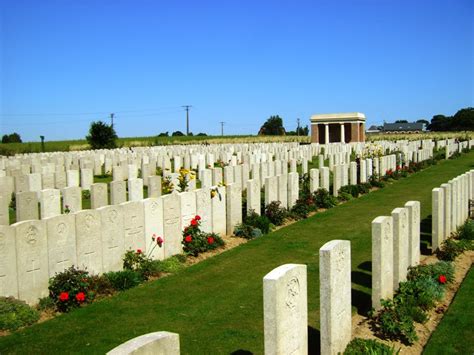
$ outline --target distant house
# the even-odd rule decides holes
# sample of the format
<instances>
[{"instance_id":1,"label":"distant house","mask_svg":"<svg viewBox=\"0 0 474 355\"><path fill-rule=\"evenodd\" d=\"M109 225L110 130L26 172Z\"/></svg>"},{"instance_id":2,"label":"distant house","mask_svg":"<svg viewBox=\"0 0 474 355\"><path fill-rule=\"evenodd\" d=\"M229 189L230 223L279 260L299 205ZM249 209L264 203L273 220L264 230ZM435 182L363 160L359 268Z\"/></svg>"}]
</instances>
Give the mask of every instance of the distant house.
<instances>
[{"instance_id":1,"label":"distant house","mask_svg":"<svg viewBox=\"0 0 474 355\"><path fill-rule=\"evenodd\" d=\"M379 127L375 125L371 125L367 130L366 133L379 133L381 131Z\"/></svg>"},{"instance_id":2,"label":"distant house","mask_svg":"<svg viewBox=\"0 0 474 355\"><path fill-rule=\"evenodd\" d=\"M415 133L425 131L425 124L420 122L414 122L410 123L384 123L382 130L385 133Z\"/></svg>"}]
</instances>

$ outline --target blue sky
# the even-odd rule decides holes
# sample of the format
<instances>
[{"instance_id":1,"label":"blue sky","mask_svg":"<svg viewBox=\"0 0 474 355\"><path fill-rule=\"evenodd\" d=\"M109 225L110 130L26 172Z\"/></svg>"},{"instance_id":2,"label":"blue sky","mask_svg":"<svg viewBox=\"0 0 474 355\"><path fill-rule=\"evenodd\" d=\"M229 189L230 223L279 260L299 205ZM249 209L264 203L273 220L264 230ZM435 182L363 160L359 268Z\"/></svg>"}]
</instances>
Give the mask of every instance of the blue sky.
<instances>
[{"instance_id":1,"label":"blue sky","mask_svg":"<svg viewBox=\"0 0 474 355\"><path fill-rule=\"evenodd\" d=\"M17 131L24 140L38 141L41 134L48 140L83 138L87 133L90 121L108 119L108 112L116 113L115 124L119 136L149 136L165 131L185 130L185 113L180 105L193 105L190 113L191 131L220 134L220 120L225 122L225 134L256 133L263 122L271 115L280 114L287 129L294 131L297 117L306 125L312 113L365 112L368 125L399 119L429 119L437 113L451 115L461 108L474 105L474 29L474 0L431 1L419 0L288 1L272 0L211 1L111 0L0 0L0 82L0 130L2 134Z\"/></svg>"}]
</instances>

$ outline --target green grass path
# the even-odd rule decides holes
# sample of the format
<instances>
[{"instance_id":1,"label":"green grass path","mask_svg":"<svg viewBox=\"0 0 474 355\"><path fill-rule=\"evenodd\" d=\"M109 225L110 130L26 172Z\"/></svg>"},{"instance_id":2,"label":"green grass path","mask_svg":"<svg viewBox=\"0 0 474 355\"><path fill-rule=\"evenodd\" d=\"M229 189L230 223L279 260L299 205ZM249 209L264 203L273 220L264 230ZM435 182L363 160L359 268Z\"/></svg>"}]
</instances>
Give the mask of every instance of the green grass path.
<instances>
[{"instance_id":1,"label":"green grass path","mask_svg":"<svg viewBox=\"0 0 474 355\"><path fill-rule=\"evenodd\" d=\"M389 214L393 208L404 206L405 201L416 200L421 202L421 219L426 218L431 212L431 189L472 168L474 163L474 151L455 160L445 161L379 190L245 244L183 270L176 274L120 294L116 296L0 339L0 353L104 353L119 344L133 337L154 331L163 330L180 333L182 354L226 354L241 350L259 354L263 353L263 304L262 277L277 266L287 263L300 263L308 265L308 298L310 353L319 348L319 311L318 250L325 242L335 239L347 239L351 241L352 255L353 304L361 313L370 306L370 296L371 222L376 216Z\"/></svg>"},{"instance_id":2,"label":"green grass path","mask_svg":"<svg viewBox=\"0 0 474 355\"><path fill-rule=\"evenodd\" d=\"M455 297L447 312L431 337L423 353L424 355L437 354L474 354L474 300L473 296L474 292L474 269L471 267Z\"/></svg>"}]
</instances>

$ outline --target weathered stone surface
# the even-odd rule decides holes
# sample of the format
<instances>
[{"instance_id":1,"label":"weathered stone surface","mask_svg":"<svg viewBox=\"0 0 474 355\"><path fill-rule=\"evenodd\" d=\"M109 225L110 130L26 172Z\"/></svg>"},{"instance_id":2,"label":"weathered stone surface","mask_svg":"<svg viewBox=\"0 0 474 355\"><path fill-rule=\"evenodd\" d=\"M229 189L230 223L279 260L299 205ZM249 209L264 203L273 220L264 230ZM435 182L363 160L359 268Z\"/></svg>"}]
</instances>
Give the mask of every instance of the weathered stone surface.
<instances>
[{"instance_id":1,"label":"weathered stone surface","mask_svg":"<svg viewBox=\"0 0 474 355\"><path fill-rule=\"evenodd\" d=\"M106 183L95 183L90 186L90 190L91 208L95 209L108 205L108 188Z\"/></svg>"},{"instance_id":2,"label":"weathered stone surface","mask_svg":"<svg viewBox=\"0 0 474 355\"><path fill-rule=\"evenodd\" d=\"M144 222L144 207L142 202L134 201L130 201L120 205L122 209L123 215L124 241L125 250L139 250L145 251L146 249L145 233Z\"/></svg>"},{"instance_id":3,"label":"weathered stone surface","mask_svg":"<svg viewBox=\"0 0 474 355\"><path fill-rule=\"evenodd\" d=\"M279 200L281 204L280 206L284 208L288 208L288 189L287 191L288 185L288 174L282 174L277 176L278 184L278 202Z\"/></svg>"},{"instance_id":4,"label":"weathered stone surface","mask_svg":"<svg viewBox=\"0 0 474 355\"><path fill-rule=\"evenodd\" d=\"M36 192L30 192L21 192L16 194L16 219L18 222L28 220L36 220L39 218L38 205L38 197Z\"/></svg>"},{"instance_id":5,"label":"weathered stone surface","mask_svg":"<svg viewBox=\"0 0 474 355\"><path fill-rule=\"evenodd\" d=\"M299 197L299 178L298 173L294 172L295 173L289 173L288 176L288 208L292 208L296 203Z\"/></svg>"},{"instance_id":6,"label":"weathered stone surface","mask_svg":"<svg viewBox=\"0 0 474 355\"><path fill-rule=\"evenodd\" d=\"M319 168L321 177L320 176L321 182L321 188L325 189L325 190L329 191L330 183L330 179L329 168L327 167Z\"/></svg>"},{"instance_id":7,"label":"weathered stone surface","mask_svg":"<svg viewBox=\"0 0 474 355\"><path fill-rule=\"evenodd\" d=\"M125 254L124 239L124 234L123 215L121 206L115 205L105 206L97 209L100 215L101 227L101 239L103 267L103 272L116 271L121 270L123 265L123 255Z\"/></svg>"},{"instance_id":8,"label":"weathered stone surface","mask_svg":"<svg viewBox=\"0 0 474 355\"><path fill-rule=\"evenodd\" d=\"M212 216L211 197L211 193L209 188L202 188L194 191L196 198L196 214L201 217L201 230L207 233L212 233Z\"/></svg>"},{"instance_id":9,"label":"weathered stone surface","mask_svg":"<svg viewBox=\"0 0 474 355\"><path fill-rule=\"evenodd\" d=\"M271 202L279 200L278 199L278 181L276 176L271 176L273 177L266 177L265 180L265 197L264 195L265 201L265 206L269 205Z\"/></svg>"},{"instance_id":10,"label":"weathered stone surface","mask_svg":"<svg viewBox=\"0 0 474 355\"><path fill-rule=\"evenodd\" d=\"M132 339L118 346L107 353L107 355L179 355L180 353L179 334L162 331L147 334Z\"/></svg>"},{"instance_id":11,"label":"weathered stone surface","mask_svg":"<svg viewBox=\"0 0 474 355\"><path fill-rule=\"evenodd\" d=\"M405 204L408 214L408 247L409 245L408 254L408 262L409 266L415 266L419 264L420 258L420 212L420 201L409 201Z\"/></svg>"},{"instance_id":12,"label":"weathered stone surface","mask_svg":"<svg viewBox=\"0 0 474 355\"><path fill-rule=\"evenodd\" d=\"M398 289L400 282L406 281L407 270L409 265L408 252L409 246L408 233L408 213L406 208L396 208L392 211L393 225L393 253L394 269L393 284L394 290Z\"/></svg>"},{"instance_id":13,"label":"weathered stone surface","mask_svg":"<svg viewBox=\"0 0 474 355\"><path fill-rule=\"evenodd\" d=\"M103 272L102 259L101 221L99 212L96 210L84 210L75 213L76 223L76 236L77 258L77 263L79 268L86 268L86 270L93 274L99 274Z\"/></svg>"},{"instance_id":14,"label":"weathered stone surface","mask_svg":"<svg viewBox=\"0 0 474 355\"><path fill-rule=\"evenodd\" d=\"M118 205L122 203L127 202L127 197L126 182L124 181L112 181L110 184L110 195L111 205Z\"/></svg>"},{"instance_id":15,"label":"weathered stone surface","mask_svg":"<svg viewBox=\"0 0 474 355\"><path fill-rule=\"evenodd\" d=\"M79 211L82 210L82 195L81 188L79 187L67 187L62 190L63 200L63 211L66 211L68 208L71 214Z\"/></svg>"},{"instance_id":16,"label":"weathered stone surface","mask_svg":"<svg viewBox=\"0 0 474 355\"><path fill-rule=\"evenodd\" d=\"M66 214L45 219L47 231L48 257L49 273L49 277L53 277L57 273L61 272L73 265L77 265L76 246L75 215L70 214Z\"/></svg>"},{"instance_id":17,"label":"weathered stone surface","mask_svg":"<svg viewBox=\"0 0 474 355\"><path fill-rule=\"evenodd\" d=\"M160 237L164 240L163 217L163 210L162 199L158 198L150 198L143 200L144 210L145 233L146 252L153 260L163 260L165 255L164 250L165 241L161 246L157 243L157 238Z\"/></svg>"},{"instance_id":18,"label":"weathered stone surface","mask_svg":"<svg viewBox=\"0 0 474 355\"><path fill-rule=\"evenodd\" d=\"M344 351L351 338L351 258L350 241L342 240L334 240L325 244L319 251L320 257L319 263L320 283L320 322L321 354L337 354Z\"/></svg>"},{"instance_id":19,"label":"weathered stone surface","mask_svg":"<svg viewBox=\"0 0 474 355\"><path fill-rule=\"evenodd\" d=\"M299 354L303 355L308 353L307 308L307 276L306 265L288 264L276 268L266 275L263 279L264 305L264 322L265 354Z\"/></svg>"},{"instance_id":20,"label":"weathered stone surface","mask_svg":"<svg viewBox=\"0 0 474 355\"><path fill-rule=\"evenodd\" d=\"M82 170L81 168L81 174L80 178L81 184L81 188L84 190L89 190L94 181L92 169L87 168L83 168Z\"/></svg>"},{"instance_id":21,"label":"weathered stone surface","mask_svg":"<svg viewBox=\"0 0 474 355\"><path fill-rule=\"evenodd\" d=\"M381 216L376 218L372 222L372 307L378 309L381 307L380 300L392 298L394 289L393 284L393 269L394 265L393 260L393 217Z\"/></svg>"},{"instance_id":22,"label":"weathered stone surface","mask_svg":"<svg viewBox=\"0 0 474 355\"><path fill-rule=\"evenodd\" d=\"M258 180L253 179L247 181L247 214L250 214L252 210L256 213L260 215L261 213L261 195L260 184Z\"/></svg>"},{"instance_id":23,"label":"weathered stone surface","mask_svg":"<svg viewBox=\"0 0 474 355\"><path fill-rule=\"evenodd\" d=\"M4 194L0 189L0 226L3 225L9 225L9 213L10 195L8 194Z\"/></svg>"},{"instance_id":24,"label":"weathered stone surface","mask_svg":"<svg viewBox=\"0 0 474 355\"><path fill-rule=\"evenodd\" d=\"M226 235L227 228L226 227L226 191L224 186L222 186L217 188L219 193L211 199L212 211L212 220L213 232L218 234L222 236Z\"/></svg>"},{"instance_id":25,"label":"weathered stone surface","mask_svg":"<svg viewBox=\"0 0 474 355\"><path fill-rule=\"evenodd\" d=\"M30 304L36 304L38 299L48 295L48 257L46 231L44 221L25 221L16 223L12 227L15 231L17 263L18 287L18 293L19 299L23 300Z\"/></svg>"},{"instance_id":26,"label":"weathered stone surface","mask_svg":"<svg viewBox=\"0 0 474 355\"><path fill-rule=\"evenodd\" d=\"M443 189L439 188L433 188L432 191L432 252L435 252L441 245L444 239L444 200Z\"/></svg>"},{"instance_id":27,"label":"weathered stone surface","mask_svg":"<svg viewBox=\"0 0 474 355\"><path fill-rule=\"evenodd\" d=\"M183 229L190 225L192 219L194 219L196 215L196 195L192 192L187 192L179 193L180 198L181 212L181 229Z\"/></svg>"},{"instance_id":28,"label":"weathered stone surface","mask_svg":"<svg viewBox=\"0 0 474 355\"><path fill-rule=\"evenodd\" d=\"M161 176L150 176L148 179L148 197L160 197L162 193L162 180Z\"/></svg>"},{"instance_id":29,"label":"weathered stone surface","mask_svg":"<svg viewBox=\"0 0 474 355\"><path fill-rule=\"evenodd\" d=\"M141 179L135 178L137 179L129 179L128 182L128 200L131 201L139 201L143 200L143 180Z\"/></svg>"},{"instance_id":30,"label":"weathered stone surface","mask_svg":"<svg viewBox=\"0 0 474 355\"><path fill-rule=\"evenodd\" d=\"M242 223L242 191L239 185L235 183L226 186L226 219L227 217L226 226L226 235L232 235L234 231L235 226Z\"/></svg>"},{"instance_id":31,"label":"weathered stone surface","mask_svg":"<svg viewBox=\"0 0 474 355\"><path fill-rule=\"evenodd\" d=\"M16 253L15 229L9 226L0 226L0 296L7 297L13 297L18 298L18 281Z\"/></svg>"},{"instance_id":32,"label":"weathered stone surface","mask_svg":"<svg viewBox=\"0 0 474 355\"><path fill-rule=\"evenodd\" d=\"M317 169L310 169L310 191L312 192L316 192L319 188L319 170Z\"/></svg>"},{"instance_id":33,"label":"weathered stone surface","mask_svg":"<svg viewBox=\"0 0 474 355\"><path fill-rule=\"evenodd\" d=\"M40 203L41 219L43 219L56 216L61 214L61 202L60 191L55 189L40 190Z\"/></svg>"},{"instance_id":34,"label":"weathered stone surface","mask_svg":"<svg viewBox=\"0 0 474 355\"><path fill-rule=\"evenodd\" d=\"M67 170L66 173L66 181L67 187L79 187L79 171L77 170Z\"/></svg>"},{"instance_id":35,"label":"weathered stone surface","mask_svg":"<svg viewBox=\"0 0 474 355\"><path fill-rule=\"evenodd\" d=\"M162 196L164 228L164 234L165 242L164 246L165 254L165 258L182 253L181 215L180 199L178 193L174 193Z\"/></svg>"}]
</instances>

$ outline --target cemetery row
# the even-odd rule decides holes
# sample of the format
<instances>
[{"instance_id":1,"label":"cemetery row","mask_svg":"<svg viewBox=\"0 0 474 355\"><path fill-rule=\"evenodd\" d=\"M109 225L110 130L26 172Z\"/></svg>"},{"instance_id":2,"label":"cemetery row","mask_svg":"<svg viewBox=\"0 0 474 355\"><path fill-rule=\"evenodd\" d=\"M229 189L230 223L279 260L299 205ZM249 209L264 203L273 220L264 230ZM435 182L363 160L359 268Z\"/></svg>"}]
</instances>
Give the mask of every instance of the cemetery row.
<instances>
[{"instance_id":1,"label":"cemetery row","mask_svg":"<svg viewBox=\"0 0 474 355\"><path fill-rule=\"evenodd\" d=\"M82 209L83 193L85 189L90 197L90 207L94 209L109 205L114 205L129 201L141 201L144 197L144 187L145 185L148 197L159 197L162 193L177 190L193 191L197 185L193 171L185 170L185 173L170 173L165 169L163 176L143 175L147 169L142 169L141 174L144 178L138 178L138 170L136 165L130 164L126 166L128 181L124 181L123 167L117 166L113 168L113 180L109 183L93 183L94 176L91 169L71 170L66 171L66 187L60 189L42 188L42 174L34 173L14 177L10 176L0 177L0 224L7 225L10 221L9 207L11 203L11 196L14 191L16 212L14 220L19 221L57 216L63 212L76 212ZM313 191L320 187L330 191L331 179L333 183L333 192L336 197L339 189L344 186L367 182L371 176L385 175L386 171L395 171L398 167L409 164L414 157L416 162L430 159L433 155L433 150L422 149L415 155L392 154L385 156L350 161L351 154L329 155L329 167L324 166L326 161L323 154L318 155L319 170L311 170L310 177ZM261 187L265 187L267 178L286 177L289 171L293 173L297 173L297 160L293 159L289 161L271 160L263 163L230 165L223 167L205 168L199 171L199 185L204 188L234 183L246 190L247 182L250 178L259 182ZM308 160L304 158L301 162L301 173L308 173ZM288 207L286 197L280 196L283 207ZM265 197L267 202L277 200L276 196ZM179 179L186 180L184 189ZM285 182L280 180L279 185L284 186ZM270 183L275 184L274 178ZM175 162L179 160L175 156ZM182 166L178 162L177 167Z\"/></svg>"},{"instance_id":2,"label":"cemetery row","mask_svg":"<svg viewBox=\"0 0 474 355\"><path fill-rule=\"evenodd\" d=\"M266 354L308 354L308 294L306 265L286 264L272 270L263 278L264 320L264 345ZM409 268L417 266L420 261L420 203L416 201L409 201L402 207L393 209L391 216L379 216L372 221L372 305L374 309L381 309L381 299L392 299L401 282L406 281ZM352 334L351 291L351 255L350 240L332 240L319 249L320 334L321 354L334 354L343 353L350 341ZM127 354L147 350L155 353L180 354L179 334L164 332L156 332L137 337L111 350L108 354ZM452 203L453 209L457 209L458 213L439 214L443 226L450 221L454 221L449 230L453 231L467 219L467 198L474 198L474 169L452 180L449 184L459 181L459 202ZM439 203L433 201L433 217L436 213L434 209L439 209ZM434 189L433 194L437 193L439 189Z\"/></svg>"}]
</instances>

